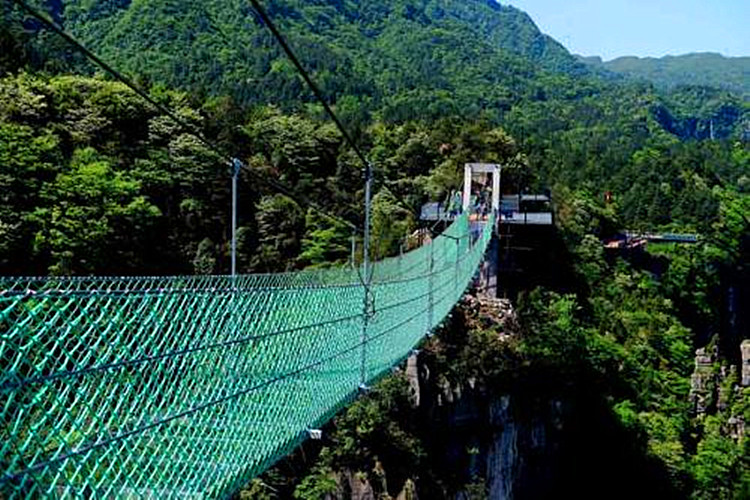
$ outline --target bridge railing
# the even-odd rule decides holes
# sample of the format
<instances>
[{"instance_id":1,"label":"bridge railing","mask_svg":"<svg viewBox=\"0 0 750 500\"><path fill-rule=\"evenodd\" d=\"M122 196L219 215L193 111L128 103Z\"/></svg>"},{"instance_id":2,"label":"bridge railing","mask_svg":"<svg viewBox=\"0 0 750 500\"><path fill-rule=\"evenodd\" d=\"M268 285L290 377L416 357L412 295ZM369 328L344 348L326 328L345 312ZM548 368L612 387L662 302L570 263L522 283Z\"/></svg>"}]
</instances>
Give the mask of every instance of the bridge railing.
<instances>
[{"instance_id":1,"label":"bridge railing","mask_svg":"<svg viewBox=\"0 0 750 500\"><path fill-rule=\"evenodd\" d=\"M357 394L358 387L377 378L406 356L425 334L441 322L461 296L480 263L491 233L487 228L475 243L468 236L468 222L464 216L427 246L375 266L372 288L372 307L364 314L364 289L354 269L235 277L0 279L0 361L3 367L0 382L0 419L2 431L0 498L69 498L224 497L282 457L307 436L307 429L321 425Z\"/></svg>"}]
</instances>

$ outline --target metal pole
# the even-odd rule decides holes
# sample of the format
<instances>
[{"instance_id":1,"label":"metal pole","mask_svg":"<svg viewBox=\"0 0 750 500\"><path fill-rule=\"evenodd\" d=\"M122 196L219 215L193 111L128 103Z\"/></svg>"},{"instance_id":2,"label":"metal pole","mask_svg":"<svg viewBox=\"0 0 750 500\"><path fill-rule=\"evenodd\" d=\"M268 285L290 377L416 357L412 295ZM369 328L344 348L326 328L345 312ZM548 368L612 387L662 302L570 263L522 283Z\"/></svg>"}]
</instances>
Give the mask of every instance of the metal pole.
<instances>
[{"instance_id":1,"label":"metal pole","mask_svg":"<svg viewBox=\"0 0 750 500\"><path fill-rule=\"evenodd\" d=\"M237 238L237 183L240 170L242 166L241 162L236 158L232 158L232 196L231 237L231 273L232 277L236 277L236 260Z\"/></svg>"},{"instance_id":2,"label":"metal pole","mask_svg":"<svg viewBox=\"0 0 750 500\"><path fill-rule=\"evenodd\" d=\"M499 210L501 201L501 184L502 166L497 164L493 172L493 178L492 209L492 213L495 213Z\"/></svg>"},{"instance_id":3,"label":"metal pole","mask_svg":"<svg viewBox=\"0 0 750 500\"><path fill-rule=\"evenodd\" d=\"M428 314L427 336L430 336L432 331L434 318L434 299L433 295L434 291L434 247L435 245L434 240L430 242L429 272L428 287Z\"/></svg>"},{"instance_id":4,"label":"metal pole","mask_svg":"<svg viewBox=\"0 0 750 500\"><path fill-rule=\"evenodd\" d=\"M371 302L372 298L370 288L371 283L370 266L370 230L371 208L371 195L373 175L372 167L368 161L366 168L365 175L365 220L363 250L363 266L364 280L363 323L361 340L362 344L360 374L360 390L366 390L367 373L366 372L366 355L368 338L367 329L371 313L372 306Z\"/></svg>"},{"instance_id":5,"label":"metal pole","mask_svg":"<svg viewBox=\"0 0 750 500\"><path fill-rule=\"evenodd\" d=\"M404 245L405 244L401 243L399 248L398 267L398 274L400 277L401 273L402 263L404 251Z\"/></svg>"},{"instance_id":6,"label":"metal pole","mask_svg":"<svg viewBox=\"0 0 750 500\"><path fill-rule=\"evenodd\" d=\"M465 164L464 179L464 187L462 207L464 212L470 213L471 196L472 178L472 168L471 164Z\"/></svg>"},{"instance_id":7,"label":"metal pole","mask_svg":"<svg viewBox=\"0 0 750 500\"><path fill-rule=\"evenodd\" d=\"M458 292L459 275L459 262L460 242L460 238L456 238L456 246L455 269L455 276L454 280L455 288L456 292Z\"/></svg>"},{"instance_id":8,"label":"metal pole","mask_svg":"<svg viewBox=\"0 0 750 500\"><path fill-rule=\"evenodd\" d=\"M353 233L351 239L351 265L352 269L356 269L356 257L355 259L356 251L356 235L357 234Z\"/></svg>"},{"instance_id":9,"label":"metal pole","mask_svg":"<svg viewBox=\"0 0 750 500\"><path fill-rule=\"evenodd\" d=\"M363 267L365 283L365 287L369 288L371 275L370 277L370 229L371 207L371 196L372 176L371 167L368 165L366 176L365 193L365 218L364 237L363 250L364 254L363 259Z\"/></svg>"}]
</instances>

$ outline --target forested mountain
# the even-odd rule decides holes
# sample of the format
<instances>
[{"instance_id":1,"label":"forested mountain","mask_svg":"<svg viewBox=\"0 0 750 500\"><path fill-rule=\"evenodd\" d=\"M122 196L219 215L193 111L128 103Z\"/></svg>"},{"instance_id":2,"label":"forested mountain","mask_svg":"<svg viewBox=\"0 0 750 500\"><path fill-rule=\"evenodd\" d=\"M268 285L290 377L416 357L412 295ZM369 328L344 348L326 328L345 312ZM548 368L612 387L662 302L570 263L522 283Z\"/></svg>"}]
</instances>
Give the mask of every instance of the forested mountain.
<instances>
[{"instance_id":1,"label":"forested mountain","mask_svg":"<svg viewBox=\"0 0 750 500\"><path fill-rule=\"evenodd\" d=\"M344 2L285 0L268 6L270 16L277 21L330 102L350 125L360 125L376 119L392 122L417 119L428 120L446 116L483 117L497 123L512 122L507 116L512 109L549 101L568 103L588 97L608 103L629 87L633 107L616 109L623 118L640 113L638 95L652 94L648 104L657 110L652 115L670 132L684 138L708 138L712 121L716 138L748 133L747 104L728 93L716 93L694 101L693 106L672 106L661 96L637 83L609 84L550 37L541 33L525 12L490 0L418 0ZM316 111L312 96L249 5L242 2L178 2L170 0L112 2L71 0L51 3L51 15L67 29L120 70L144 84L159 84L188 91L197 98L227 96L241 108L274 103L285 109ZM91 68L52 37L42 36L29 57L48 69L90 72ZM18 14L7 8L5 18L18 20ZM28 20L25 26L33 32L39 24ZM597 112L592 110L587 120L596 120ZM726 81L749 79L730 75ZM690 84L701 84L701 79L691 79Z\"/></svg>"},{"instance_id":2,"label":"forested mountain","mask_svg":"<svg viewBox=\"0 0 750 500\"><path fill-rule=\"evenodd\" d=\"M497 346L495 330L480 330L461 362L485 375L492 350L532 372L571 387L593 376L595 394L632 448L665 471L661 477L682 498L742 498L750 489L748 440L736 438L737 421L750 421L750 389L737 386L739 307L726 305L746 290L750 261L750 102L731 90L693 84L666 88L589 69L539 30L525 13L490 0L286 0L263 2L374 166L373 258L398 253L400 239L415 229L419 205L443 199L461 183L464 162L488 161L506 164L502 179L512 190L552 188L558 225L574 278L561 290L539 289L528 293L523 337L518 344ZM227 162L121 84L97 70L41 25L3 1L0 29L0 275L182 274L226 273L228 269L229 175ZM348 259L351 231L257 182L257 176L273 179L314 200L334 215L362 224L362 167L246 1L71 0L36 3L59 23L206 137L249 166L240 176L239 272L272 272L341 264ZM698 232L699 246L658 248L644 258L656 268L606 255L601 241L623 228ZM359 416L341 426L343 447L326 468L356 457L365 476L376 466L372 454L361 453ZM692 350L707 346L716 357L701 393L707 402L699 416L691 396ZM639 486L640 477L614 469L612 490L620 481ZM331 477L322 473L306 481L312 489ZM386 431L405 437L386 421Z\"/></svg>"},{"instance_id":3,"label":"forested mountain","mask_svg":"<svg viewBox=\"0 0 750 500\"><path fill-rule=\"evenodd\" d=\"M476 114L483 109L501 109L521 96L534 94L533 79L543 70L583 73L586 69L558 43L540 32L525 12L487 0L413 1L379 2L370 0L341 2L286 0L268 4L269 15L276 19L329 99L351 112L381 111L384 117L395 119L413 118L413 109L420 109L423 116L434 117L449 113ZM54 17L75 35L121 69L140 78L209 95L231 94L240 104L277 103L289 106L311 101L311 97L269 33L263 27L247 2L233 1L179 2L171 0L114 2L75 0L57 3Z\"/></svg>"},{"instance_id":4,"label":"forested mountain","mask_svg":"<svg viewBox=\"0 0 750 500\"><path fill-rule=\"evenodd\" d=\"M685 85L697 85L708 86L730 90L750 99L750 57L728 57L714 53L692 53L678 56L669 55L661 58L646 57L640 58L631 56L618 58L605 62L599 57L579 57L580 61L595 67L632 78L646 80L667 89Z\"/></svg>"}]
</instances>

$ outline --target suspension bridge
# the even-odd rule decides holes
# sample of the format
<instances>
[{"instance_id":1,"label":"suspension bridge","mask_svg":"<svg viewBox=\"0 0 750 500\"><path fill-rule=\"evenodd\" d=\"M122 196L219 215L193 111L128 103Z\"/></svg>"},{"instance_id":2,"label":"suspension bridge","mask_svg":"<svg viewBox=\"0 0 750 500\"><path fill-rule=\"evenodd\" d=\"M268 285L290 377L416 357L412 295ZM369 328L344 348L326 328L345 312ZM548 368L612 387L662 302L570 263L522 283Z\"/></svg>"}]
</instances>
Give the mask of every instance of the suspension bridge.
<instances>
[{"instance_id":1,"label":"suspension bridge","mask_svg":"<svg viewBox=\"0 0 750 500\"><path fill-rule=\"evenodd\" d=\"M0 279L0 328L2 455L1 498L219 498L229 496L290 451L369 385L406 357L418 342L444 320L476 274L492 234L493 218L475 229L464 214L431 242L403 255L374 263L363 280L363 269L347 268L281 274L204 277Z\"/></svg>"},{"instance_id":2,"label":"suspension bridge","mask_svg":"<svg viewBox=\"0 0 750 500\"><path fill-rule=\"evenodd\" d=\"M492 214L499 214L499 165L466 165L463 211L441 235L412 252L370 264L369 259L372 167L258 1L250 0L261 21L267 26L365 168L365 207L363 265L316 271L262 275L236 275L237 181L241 170L273 190L330 219L357 228L275 180L258 175L88 49L48 17L23 0L11 0L17 6L140 97L232 166L232 274L228 276L129 277L119 278L0 278L0 433L0 498L226 498L288 453L361 392L405 358L418 343L444 320L474 278L493 234L495 216L471 223L468 214L473 169L493 174Z\"/></svg>"}]
</instances>

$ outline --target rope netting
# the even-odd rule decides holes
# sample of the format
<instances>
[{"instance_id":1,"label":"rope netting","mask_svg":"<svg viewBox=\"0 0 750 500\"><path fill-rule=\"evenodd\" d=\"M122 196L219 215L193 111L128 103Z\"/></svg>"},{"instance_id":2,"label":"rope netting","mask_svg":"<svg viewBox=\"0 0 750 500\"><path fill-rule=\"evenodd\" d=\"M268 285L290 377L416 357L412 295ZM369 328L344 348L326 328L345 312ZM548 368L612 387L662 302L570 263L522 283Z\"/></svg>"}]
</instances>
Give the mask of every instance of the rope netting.
<instances>
[{"instance_id":1,"label":"rope netting","mask_svg":"<svg viewBox=\"0 0 750 500\"><path fill-rule=\"evenodd\" d=\"M374 380L403 359L425 334L439 324L458 301L478 268L491 234L492 221L474 239L464 215L434 241L400 257L375 263L368 298L358 270L352 269L231 277L79 278L0 279L0 327L2 467L0 498L70 497L133 498L169 497L208 498L227 496L289 452L307 436L307 429L318 427L355 396L360 385Z\"/></svg>"}]
</instances>

